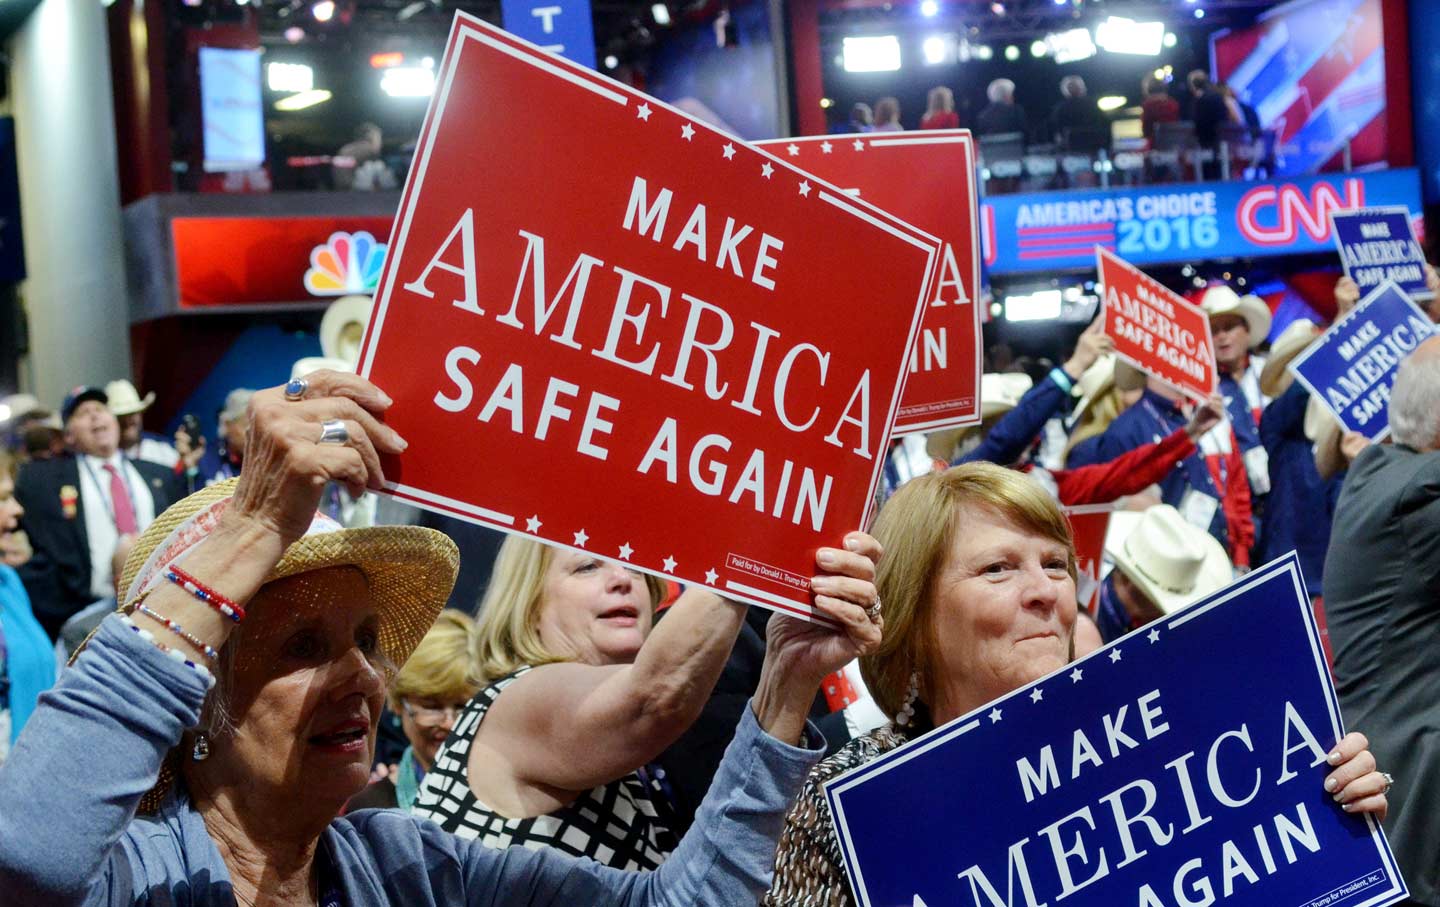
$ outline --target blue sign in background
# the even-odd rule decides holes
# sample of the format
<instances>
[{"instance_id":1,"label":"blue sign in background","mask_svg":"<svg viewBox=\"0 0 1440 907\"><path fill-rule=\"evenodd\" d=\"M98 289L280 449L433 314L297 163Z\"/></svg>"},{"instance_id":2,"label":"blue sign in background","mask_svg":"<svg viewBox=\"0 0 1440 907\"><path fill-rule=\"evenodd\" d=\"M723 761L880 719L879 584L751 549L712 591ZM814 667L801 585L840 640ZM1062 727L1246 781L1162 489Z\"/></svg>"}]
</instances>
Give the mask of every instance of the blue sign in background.
<instances>
[{"instance_id":1,"label":"blue sign in background","mask_svg":"<svg viewBox=\"0 0 1440 907\"><path fill-rule=\"evenodd\" d=\"M1431 320L1393 283L1387 283L1372 292L1288 365L1290 370L1332 412L1346 430L1359 432L1375 442L1389 432L1388 401L1400 361L1436 330Z\"/></svg>"},{"instance_id":2,"label":"blue sign in background","mask_svg":"<svg viewBox=\"0 0 1440 907\"><path fill-rule=\"evenodd\" d=\"M1258 570L1204 601L1142 628L1059 671L826 785L858 903L864 907L1038 907L1062 900L1069 907L1226 904L1260 907L1374 907L1401 899L1406 893L1383 835L1370 819L1349 815L1324 791L1325 755L1342 735L1342 725L1297 559L1293 553ZM1056 768L1044 784L1022 782L1019 759L1045 776L1046 746ZM1123 839L1116 811L1128 817L1129 846ZM983 872L993 893L987 891L972 866ZM1302 724L1316 743L1304 743Z\"/></svg>"},{"instance_id":3,"label":"blue sign in background","mask_svg":"<svg viewBox=\"0 0 1440 907\"><path fill-rule=\"evenodd\" d=\"M1319 176L1286 181L1189 183L984 197L981 212L987 272L997 274L1073 269L1094 270L1094 245L1102 245L1136 265L1190 262L1208 258L1251 257L1329 252L1334 250L1328 215L1335 211L1366 207L1421 207L1418 171L1408 168L1360 173Z\"/></svg>"},{"instance_id":4,"label":"blue sign in background","mask_svg":"<svg viewBox=\"0 0 1440 907\"><path fill-rule=\"evenodd\" d=\"M590 3L586 0L501 0L502 25L505 30L542 48L565 57L592 69L597 68Z\"/></svg>"},{"instance_id":5,"label":"blue sign in background","mask_svg":"<svg viewBox=\"0 0 1440 907\"><path fill-rule=\"evenodd\" d=\"M1358 285L1363 296L1387 280L1392 280L1413 299L1429 299L1431 295L1424 274L1425 256L1414 236L1408 208L1386 208L1334 213L1331 218L1334 236L1344 270ZM1374 264L1377 249L1385 253L1397 252L1394 263Z\"/></svg>"}]
</instances>

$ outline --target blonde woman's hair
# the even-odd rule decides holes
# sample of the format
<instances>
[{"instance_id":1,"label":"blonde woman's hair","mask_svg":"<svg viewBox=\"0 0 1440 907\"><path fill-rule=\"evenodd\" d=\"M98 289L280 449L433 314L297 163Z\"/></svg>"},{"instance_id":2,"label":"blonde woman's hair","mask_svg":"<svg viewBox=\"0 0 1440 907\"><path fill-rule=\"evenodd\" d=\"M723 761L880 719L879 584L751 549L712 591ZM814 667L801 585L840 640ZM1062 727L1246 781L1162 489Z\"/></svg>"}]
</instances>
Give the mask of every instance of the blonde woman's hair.
<instances>
[{"instance_id":1,"label":"blonde woman's hair","mask_svg":"<svg viewBox=\"0 0 1440 907\"><path fill-rule=\"evenodd\" d=\"M1080 421L1072 431L1064 453L1066 457L1080 443L1090 438L1102 434L1117 417L1127 408L1120 388L1113 385L1087 408Z\"/></svg>"},{"instance_id":2,"label":"blonde woman's hair","mask_svg":"<svg viewBox=\"0 0 1440 907\"><path fill-rule=\"evenodd\" d=\"M942 112L954 111L954 100L953 93L950 88L942 85L932 88L929 92L927 98L927 116Z\"/></svg>"},{"instance_id":3,"label":"blonde woman's hair","mask_svg":"<svg viewBox=\"0 0 1440 907\"><path fill-rule=\"evenodd\" d=\"M574 654L550 651L541 640L539 620L546 575L557 550L549 545L519 536L510 536L503 543L495 561L491 579L480 605L472 657L472 681L482 688L526 665L533 666L573 660ZM644 578L652 609L664 599L667 587L662 579L646 574Z\"/></svg>"},{"instance_id":4,"label":"blonde woman's hair","mask_svg":"<svg viewBox=\"0 0 1440 907\"><path fill-rule=\"evenodd\" d=\"M886 551L877 571L876 587L883 606L885 634L878 651L860 659L862 676L877 705L892 719L903 706L912 674L919 675L921 699L930 702L937 648L931 616L935 580L945 566L960 528L957 516L964 507L986 507L1022 529L1065 545L1071 578L1076 576L1075 550L1068 521L1048 491L1022 473L987 462L972 462L915 478L901 486L880 512L872 533Z\"/></svg>"},{"instance_id":5,"label":"blonde woman's hair","mask_svg":"<svg viewBox=\"0 0 1440 907\"><path fill-rule=\"evenodd\" d=\"M395 678L389 693L392 711L400 712L401 700L408 698L429 698L456 701L468 700L476 691L471 667L476 629L475 621L464 613L448 608L442 611Z\"/></svg>"}]
</instances>

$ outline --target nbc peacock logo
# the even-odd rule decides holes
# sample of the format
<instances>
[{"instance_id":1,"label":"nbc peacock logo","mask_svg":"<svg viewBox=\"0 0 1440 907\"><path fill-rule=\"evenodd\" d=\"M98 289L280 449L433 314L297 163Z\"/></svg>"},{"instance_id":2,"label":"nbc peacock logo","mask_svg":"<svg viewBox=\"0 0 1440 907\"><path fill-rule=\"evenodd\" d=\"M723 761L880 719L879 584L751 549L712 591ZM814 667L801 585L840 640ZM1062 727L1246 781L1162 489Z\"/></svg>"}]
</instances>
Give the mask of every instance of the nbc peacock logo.
<instances>
[{"instance_id":1,"label":"nbc peacock logo","mask_svg":"<svg viewBox=\"0 0 1440 907\"><path fill-rule=\"evenodd\" d=\"M377 242L372 234L363 230L352 234L341 231L331 234L326 243L313 248L310 254L310 266L304 276L304 286L309 293L316 296L340 296L348 294L373 294L383 267L387 246Z\"/></svg>"}]
</instances>

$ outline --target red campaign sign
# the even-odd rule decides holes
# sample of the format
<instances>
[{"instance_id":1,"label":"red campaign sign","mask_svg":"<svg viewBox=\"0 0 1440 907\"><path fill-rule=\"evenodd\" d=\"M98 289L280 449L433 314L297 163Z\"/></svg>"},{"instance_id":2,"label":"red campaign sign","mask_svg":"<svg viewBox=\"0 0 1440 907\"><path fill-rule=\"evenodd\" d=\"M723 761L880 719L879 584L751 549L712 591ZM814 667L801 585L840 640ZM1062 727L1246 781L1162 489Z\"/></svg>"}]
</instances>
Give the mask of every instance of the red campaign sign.
<instances>
[{"instance_id":1,"label":"red campaign sign","mask_svg":"<svg viewBox=\"0 0 1440 907\"><path fill-rule=\"evenodd\" d=\"M932 296L914 347L894 433L907 434L978 424L980 420L978 389L982 365L981 319L979 315L980 253L973 140L968 130L937 130L920 133L839 135L771 140L757 145L940 238L945 244L932 279Z\"/></svg>"},{"instance_id":2,"label":"red campaign sign","mask_svg":"<svg viewBox=\"0 0 1440 907\"><path fill-rule=\"evenodd\" d=\"M386 419L411 442L405 454L385 466L390 493L402 500L721 591L726 596L808 617L815 550L866 524L913 340L918 331L940 242L843 191L661 103L463 14L455 20L389 247L359 369L397 401Z\"/></svg>"},{"instance_id":3,"label":"red campaign sign","mask_svg":"<svg viewBox=\"0 0 1440 907\"><path fill-rule=\"evenodd\" d=\"M1105 539L1108 531L1111 515L1116 508L1113 504L1062 507L1070 523L1076 554L1078 572L1081 578L1077 585L1077 597L1080 607L1094 612L1095 595L1098 591Z\"/></svg>"},{"instance_id":4,"label":"red campaign sign","mask_svg":"<svg viewBox=\"0 0 1440 907\"><path fill-rule=\"evenodd\" d=\"M1141 271L1102 247L1096 246L1097 268L1102 289L1104 331L1114 342L1117 355L1149 374L1200 400L1215 392L1217 380L1209 320L1204 312Z\"/></svg>"}]
</instances>

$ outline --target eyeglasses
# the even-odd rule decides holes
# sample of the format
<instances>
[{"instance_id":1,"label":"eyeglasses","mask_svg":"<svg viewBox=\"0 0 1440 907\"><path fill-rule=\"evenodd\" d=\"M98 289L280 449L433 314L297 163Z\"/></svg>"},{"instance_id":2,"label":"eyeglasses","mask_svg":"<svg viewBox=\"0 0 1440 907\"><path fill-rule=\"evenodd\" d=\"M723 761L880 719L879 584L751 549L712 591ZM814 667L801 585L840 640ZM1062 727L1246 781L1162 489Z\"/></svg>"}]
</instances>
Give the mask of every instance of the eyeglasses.
<instances>
[{"instance_id":1,"label":"eyeglasses","mask_svg":"<svg viewBox=\"0 0 1440 907\"><path fill-rule=\"evenodd\" d=\"M460 712L464 708L464 704L457 705L453 704L440 707L417 705L413 705L408 701L402 700L402 707L406 714L419 724L433 726L439 725L448 720L452 722L457 719Z\"/></svg>"}]
</instances>

